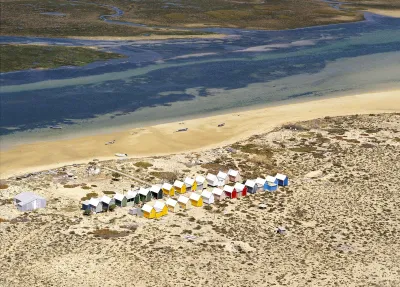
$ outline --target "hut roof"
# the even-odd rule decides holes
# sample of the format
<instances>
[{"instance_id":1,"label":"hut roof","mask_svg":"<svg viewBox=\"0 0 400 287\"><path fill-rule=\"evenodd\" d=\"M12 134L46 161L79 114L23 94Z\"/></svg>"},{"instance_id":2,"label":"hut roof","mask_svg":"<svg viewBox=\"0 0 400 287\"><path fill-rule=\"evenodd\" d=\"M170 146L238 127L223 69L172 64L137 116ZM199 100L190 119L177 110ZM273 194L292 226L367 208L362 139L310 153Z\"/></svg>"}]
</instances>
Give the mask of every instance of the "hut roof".
<instances>
[{"instance_id":1,"label":"hut roof","mask_svg":"<svg viewBox=\"0 0 400 287\"><path fill-rule=\"evenodd\" d=\"M234 177L238 176L239 172L239 171L231 169L229 169L228 174L229 176L233 176Z\"/></svg>"},{"instance_id":2,"label":"hut roof","mask_svg":"<svg viewBox=\"0 0 400 287\"><path fill-rule=\"evenodd\" d=\"M223 190L229 193L232 193L234 191L234 187L233 186L225 185Z\"/></svg>"},{"instance_id":3,"label":"hut roof","mask_svg":"<svg viewBox=\"0 0 400 287\"><path fill-rule=\"evenodd\" d=\"M204 183L205 179L203 176L198 175L198 177L197 175L195 179L196 181L196 182L201 184Z\"/></svg>"},{"instance_id":4,"label":"hut roof","mask_svg":"<svg viewBox=\"0 0 400 287\"><path fill-rule=\"evenodd\" d=\"M208 173L206 177L207 180L213 181L217 181L218 179L216 175L209 173Z\"/></svg>"},{"instance_id":5,"label":"hut roof","mask_svg":"<svg viewBox=\"0 0 400 287\"><path fill-rule=\"evenodd\" d=\"M177 206L175 205L179 202L171 198L168 198L166 202L166 205L169 206L174 206L172 207Z\"/></svg>"},{"instance_id":6,"label":"hut roof","mask_svg":"<svg viewBox=\"0 0 400 287\"><path fill-rule=\"evenodd\" d=\"M153 207L154 207L154 208L157 212L162 211L165 206L165 203L161 201L156 201Z\"/></svg>"},{"instance_id":7,"label":"hut roof","mask_svg":"<svg viewBox=\"0 0 400 287\"><path fill-rule=\"evenodd\" d=\"M225 173L221 171L219 171L217 175L217 178L220 179L221 179L225 180L227 177L228 176L227 173Z\"/></svg>"},{"instance_id":8,"label":"hut roof","mask_svg":"<svg viewBox=\"0 0 400 287\"><path fill-rule=\"evenodd\" d=\"M129 190L126 195L127 199L131 199L136 197L138 193L138 191L135 191Z\"/></svg>"},{"instance_id":9,"label":"hut roof","mask_svg":"<svg viewBox=\"0 0 400 287\"><path fill-rule=\"evenodd\" d=\"M223 190L219 188L214 188L212 191L213 194L220 196L223 194Z\"/></svg>"},{"instance_id":10,"label":"hut roof","mask_svg":"<svg viewBox=\"0 0 400 287\"><path fill-rule=\"evenodd\" d=\"M266 181L272 183L274 183L276 179L277 178L269 175L266 177Z\"/></svg>"},{"instance_id":11,"label":"hut roof","mask_svg":"<svg viewBox=\"0 0 400 287\"><path fill-rule=\"evenodd\" d=\"M41 199L44 200L44 198L36 194L29 192L23 192L17 195L16 195L14 199L20 201L18 204L19 205L23 205L37 199Z\"/></svg>"},{"instance_id":12,"label":"hut roof","mask_svg":"<svg viewBox=\"0 0 400 287\"><path fill-rule=\"evenodd\" d=\"M181 195L180 195L178 199L178 202L186 204L189 200L189 198L185 196Z\"/></svg>"},{"instance_id":13,"label":"hut roof","mask_svg":"<svg viewBox=\"0 0 400 287\"><path fill-rule=\"evenodd\" d=\"M201 195L196 193L192 193L190 196L190 199L193 200L198 201L201 197Z\"/></svg>"},{"instance_id":14,"label":"hut roof","mask_svg":"<svg viewBox=\"0 0 400 287\"><path fill-rule=\"evenodd\" d=\"M265 184L266 180L262 178L258 177L255 181L256 184L259 185L263 186Z\"/></svg>"},{"instance_id":15,"label":"hut roof","mask_svg":"<svg viewBox=\"0 0 400 287\"><path fill-rule=\"evenodd\" d=\"M110 203L112 199L109 197L105 195L104 196L100 198L100 201L107 204L111 204Z\"/></svg>"},{"instance_id":16,"label":"hut roof","mask_svg":"<svg viewBox=\"0 0 400 287\"><path fill-rule=\"evenodd\" d=\"M100 202L100 199L98 198L91 198L89 201L89 205L96 206L98 206Z\"/></svg>"},{"instance_id":17,"label":"hut roof","mask_svg":"<svg viewBox=\"0 0 400 287\"><path fill-rule=\"evenodd\" d=\"M150 189L151 192L158 193L161 191L161 186L159 185L152 185Z\"/></svg>"},{"instance_id":18,"label":"hut roof","mask_svg":"<svg viewBox=\"0 0 400 287\"><path fill-rule=\"evenodd\" d=\"M117 192L114 196L114 200L115 199L119 201L121 201L125 198L123 197L127 197L125 195L118 193Z\"/></svg>"},{"instance_id":19,"label":"hut roof","mask_svg":"<svg viewBox=\"0 0 400 287\"><path fill-rule=\"evenodd\" d=\"M174 182L174 186L179 187L177 188L182 188L184 184L182 181L177 180Z\"/></svg>"},{"instance_id":20,"label":"hut roof","mask_svg":"<svg viewBox=\"0 0 400 287\"><path fill-rule=\"evenodd\" d=\"M275 177L279 180L283 180L282 181L286 179L287 177L287 176L283 174L277 173Z\"/></svg>"},{"instance_id":21,"label":"hut roof","mask_svg":"<svg viewBox=\"0 0 400 287\"><path fill-rule=\"evenodd\" d=\"M142 210L149 213L152 211L153 207L153 206L146 204L144 206L143 204Z\"/></svg>"},{"instance_id":22,"label":"hut roof","mask_svg":"<svg viewBox=\"0 0 400 287\"><path fill-rule=\"evenodd\" d=\"M237 182L236 184L235 182L234 189L235 189L239 192L243 191L243 190L245 187L245 185L241 183Z\"/></svg>"},{"instance_id":23,"label":"hut roof","mask_svg":"<svg viewBox=\"0 0 400 287\"><path fill-rule=\"evenodd\" d=\"M165 183L162 185L162 189L171 190L173 186L169 183Z\"/></svg>"},{"instance_id":24,"label":"hut roof","mask_svg":"<svg viewBox=\"0 0 400 287\"><path fill-rule=\"evenodd\" d=\"M255 184L256 184L254 180L247 180L245 183L245 185L249 187L254 188Z\"/></svg>"},{"instance_id":25,"label":"hut roof","mask_svg":"<svg viewBox=\"0 0 400 287\"><path fill-rule=\"evenodd\" d=\"M146 196L147 196L150 191L149 189L141 188L140 187L139 194Z\"/></svg>"},{"instance_id":26,"label":"hut roof","mask_svg":"<svg viewBox=\"0 0 400 287\"><path fill-rule=\"evenodd\" d=\"M195 180L189 177L186 177L184 182L186 185L193 186L195 182Z\"/></svg>"},{"instance_id":27,"label":"hut roof","mask_svg":"<svg viewBox=\"0 0 400 287\"><path fill-rule=\"evenodd\" d=\"M213 196L213 193L207 190L203 190L203 193L202 191L201 196L209 199L210 198Z\"/></svg>"}]
</instances>

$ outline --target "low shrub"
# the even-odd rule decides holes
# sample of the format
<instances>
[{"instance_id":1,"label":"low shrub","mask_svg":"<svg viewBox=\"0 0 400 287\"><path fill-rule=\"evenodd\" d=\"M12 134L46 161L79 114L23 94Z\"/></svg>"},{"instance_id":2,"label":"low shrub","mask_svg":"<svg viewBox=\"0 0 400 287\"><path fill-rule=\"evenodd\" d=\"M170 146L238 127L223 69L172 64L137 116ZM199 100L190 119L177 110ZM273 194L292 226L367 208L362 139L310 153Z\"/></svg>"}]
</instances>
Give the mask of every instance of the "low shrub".
<instances>
[{"instance_id":1,"label":"low shrub","mask_svg":"<svg viewBox=\"0 0 400 287\"><path fill-rule=\"evenodd\" d=\"M136 162L134 165L137 167L144 168L148 168L154 165L148 162L139 161L141 162Z\"/></svg>"}]
</instances>

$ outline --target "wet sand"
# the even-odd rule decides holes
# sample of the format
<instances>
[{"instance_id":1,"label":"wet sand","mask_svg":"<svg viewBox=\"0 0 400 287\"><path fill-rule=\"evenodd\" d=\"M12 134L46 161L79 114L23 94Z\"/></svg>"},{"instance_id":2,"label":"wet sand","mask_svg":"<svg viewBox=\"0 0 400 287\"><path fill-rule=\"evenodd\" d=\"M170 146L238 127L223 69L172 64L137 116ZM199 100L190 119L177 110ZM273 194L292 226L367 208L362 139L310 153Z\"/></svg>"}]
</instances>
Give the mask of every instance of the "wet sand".
<instances>
[{"instance_id":1,"label":"wet sand","mask_svg":"<svg viewBox=\"0 0 400 287\"><path fill-rule=\"evenodd\" d=\"M381 15L386 16L398 18L400 18L400 10L392 10L374 9L367 9L367 11L372 13Z\"/></svg>"},{"instance_id":2,"label":"wet sand","mask_svg":"<svg viewBox=\"0 0 400 287\"><path fill-rule=\"evenodd\" d=\"M179 122L170 123L147 127L131 129L125 131L56 141L40 142L22 145L0 152L1 178L47 169L74 163L86 162L95 158L100 159L113 159L115 153L125 153L133 157L162 155L199 150L216 147L232 143L256 134L264 133L284 123L306 120L328 116L339 116L357 114L400 112L400 90L372 93L316 100L221 115ZM175 132L182 128L188 128L188 132ZM104 144L115 139L115 144L109 145ZM221 123L225 123L225 127L217 127Z\"/></svg>"}]
</instances>

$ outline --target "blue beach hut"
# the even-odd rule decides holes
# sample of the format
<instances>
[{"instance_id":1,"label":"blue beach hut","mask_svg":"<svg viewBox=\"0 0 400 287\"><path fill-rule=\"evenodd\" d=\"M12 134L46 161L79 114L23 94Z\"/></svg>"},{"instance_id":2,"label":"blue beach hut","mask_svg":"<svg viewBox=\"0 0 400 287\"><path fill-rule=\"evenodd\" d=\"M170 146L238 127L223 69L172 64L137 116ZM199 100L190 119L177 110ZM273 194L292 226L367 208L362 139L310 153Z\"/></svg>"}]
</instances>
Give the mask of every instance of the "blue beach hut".
<instances>
[{"instance_id":1,"label":"blue beach hut","mask_svg":"<svg viewBox=\"0 0 400 287\"><path fill-rule=\"evenodd\" d=\"M275 177L276 177L279 186L288 186L289 180L288 182L288 178L287 176L283 174L277 173Z\"/></svg>"},{"instance_id":2,"label":"blue beach hut","mask_svg":"<svg viewBox=\"0 0 400 287\"><path fill-rule=\"evenodd\" d=\"M270 192L276 191L278 189L278 185L274 183L266 182L264 185L264 190Z\"/></svg>"},{"instance_id":3,"label":"blue beach hut","mask_svg":"<svg viewBox=\"0 0 400 287\"><path fill-rule=\"evenodd\" d=\"M266 177L266 183L278 184L278 182L277 178L269 175Z\"/></svg>"}]
</instances>

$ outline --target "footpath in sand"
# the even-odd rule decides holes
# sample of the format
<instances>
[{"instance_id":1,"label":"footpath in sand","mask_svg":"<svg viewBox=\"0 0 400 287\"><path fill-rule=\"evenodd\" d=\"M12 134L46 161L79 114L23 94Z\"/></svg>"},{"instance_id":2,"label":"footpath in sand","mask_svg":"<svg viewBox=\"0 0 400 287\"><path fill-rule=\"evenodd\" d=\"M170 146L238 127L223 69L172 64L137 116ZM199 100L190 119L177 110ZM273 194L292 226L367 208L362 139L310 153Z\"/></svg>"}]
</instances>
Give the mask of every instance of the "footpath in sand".
<instances>
[{"instance_id":1,"label":"footpath in sand","mask_svg":"<svg viewBox=\"0 0 400 287\"><path fill-rule=\"evenodd\" d=\"M176 122L141 128L137 128L121 132L76 138L67 140L44 142L39 142L17 146L0 152L1 178L5 178L13 175L37 171L73 163L78 163L94 159L106 159L115 158L114 153L126 153L130 156L136 157L154 155L162 155L216 147L228 144L271 129L286 122L300 121L329 116L341 116L353 114L400 112L400 90L391 91L317 100L272 107L190 120L183 123ZM187 132L175 133L180 128L188 128ZM116 140L115 144L109 145L104 144L112 139ZM217 127L221 123L225 123L225 127Z\"/></svg>"}]
</instances>

